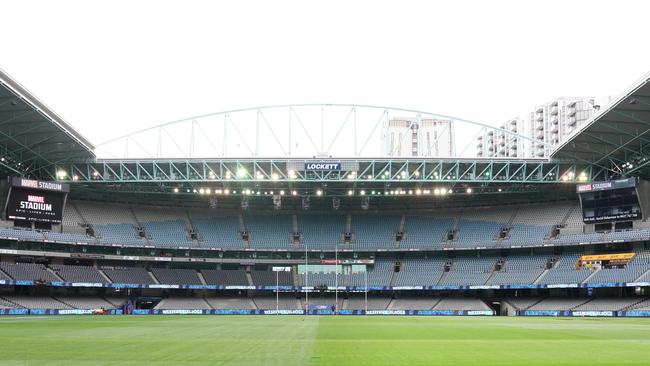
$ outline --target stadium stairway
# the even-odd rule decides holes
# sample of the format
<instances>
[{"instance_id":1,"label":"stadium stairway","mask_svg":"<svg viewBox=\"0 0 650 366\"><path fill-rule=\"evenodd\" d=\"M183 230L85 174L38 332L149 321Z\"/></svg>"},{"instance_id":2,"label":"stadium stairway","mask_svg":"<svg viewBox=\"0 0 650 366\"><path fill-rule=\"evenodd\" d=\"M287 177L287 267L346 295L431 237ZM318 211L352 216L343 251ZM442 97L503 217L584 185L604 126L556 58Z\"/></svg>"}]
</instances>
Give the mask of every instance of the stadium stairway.
<instances>
[{"instance_id":1,"label":"stadium stairway","mask_svg":"<svg viewBox=\"0 0 650 366\"><path fill-rule=\"evenodd\" d=\"M197 275L202 285L207 285L207 284L204 277L203 278L203 274L199 271L197 271Z\"/></svg>"},{"instance_id":2,"label":"stadium stairway","mask_svg":"<svg viewBox=\"0 0 650 366\"><path fill-rule=\"evenodd\" d=\"M570 308L569 309L569 310L573 310L586 304L593 300L593 298L591 298L577 305Z\"/></svg>"},{"instance_id":3,"label":"stadium stairway","mask_svg":"<svg viewBox=\"0 0 650 366\"><path fill-rule=\"evenodd\" d=\"M548 269L544 269L538 277L537 277L533 283L534 284L538 284L541 280L547 273L549 271Z\"/></svg>"},{"instance_id":4,"label":"stadium stairway","mask_svg":"<svg viewBox=\"0 0 650 366\"><path fill-rule=\"evenodd\" d=\"M399 273L400 272L395 272L394 268L393 266L392 278L391 276L390 286L393 287L394 287L397 281L397 280Z\"/></svg>"},{"instance_id":5,"label":"stadium stairway","mask_svg":"<svg viewBox=\"0 0 650 366\"><path fill-rule=\"evenodd\" d=\"M12 279L12 277L10 276L0 268L0 279L6 278L7 279Z\"/></svg>"},{"instance_id":6,"label":"stadium stairway","mask_svg":"<svg viewBox=\"0 0 650 366\"><path fill-rule=\"evenodd\" d=\"M46 267L46 270L50 273L56 278L60 281L65 282L54 270L48 267Z\"/></svg>"},{"instance_id":7,"label":"stadium stairway","mask_svg":"<svg viewBox=\"0 0 650 366\"><path fill-rule=\"evenodd\" d=\"M0 301L1 300L4 302L11 304L16 308L25 308L25 307L15 302L10 300L5 297L0 297Z\"/></svg>"},{"instance_id":8,"label":"stadium stairway","mask_svg":"<svg viewBox=\"0 0 650 366\"><path fill-rule=\"evenodd\" d=\"M151 277L155 284L160 284L160 283L156 277L155 277L153 273L148 270L147 271L148 275Z\"/></svg>"},{"instance_id":9,"label":"stadium stairway","mask_svg":"<svg viewBox=\"0 0 650 366\"><path fill-rule=\"evenodd\" d=\"M102 277L106 280L106 283L112 283L112 282L108 276L100 269L98 269L98 271Z\"/></svg>"},{"instance_id":10,"label":"stadium stairway","mask_svg":"<svg viewBox=\"0 0 650 366\"><path fill-rule=\"evenodd\" d=\"M634 309L637 306L649 300L647 299L649 298L641 298L640 300L633 303L619 310L621 311L625 311Z\"/></svg>"},{"instance_id":11,"label":"stadium stairway","mask_svg":"<svg viewBox=\"0 0 650 366\"><path fill-rule=\"evenodd\" d=\"M580 282L583 284L588 283L590 279L603 269L599 268L595 270L588 276L587 276L583 282Z\"/></svg>"},{"instance_id":12,"label":"stadium stairway","mask_svg":"<svg viewBox=\"0 0 650 366\"><path fill-rule=\"evenodd\" d=\"M76 307L54 296L51 297L54 299L54 300L59 302L70 308L76 308Z\"/></svg>"},{"instance_id":13,"label":"stadium stairway","mask_svg":"<svg viewBox=\"0 0 650 366\"><path fill-rule=\"evenodd\" d=\"M515 309L523 311L528 309L538 304L546 299L547 298L544 297L537 299L526 306L520 307L515 304L512 300L513 299L508 299L506 298L502 300Z\"/></svg>"},{"instance_id":14,"label":"stadium stairway","mask_svg":"<svg viewBox=\"0 0 650 366\"><path fill-rule=\"evenodd\" d=\"M638 281L643 278L647 276L649 279L650 277L650 269L649 269L646 271L634 280L635 282Z\"/></svg>"}]
</instances>

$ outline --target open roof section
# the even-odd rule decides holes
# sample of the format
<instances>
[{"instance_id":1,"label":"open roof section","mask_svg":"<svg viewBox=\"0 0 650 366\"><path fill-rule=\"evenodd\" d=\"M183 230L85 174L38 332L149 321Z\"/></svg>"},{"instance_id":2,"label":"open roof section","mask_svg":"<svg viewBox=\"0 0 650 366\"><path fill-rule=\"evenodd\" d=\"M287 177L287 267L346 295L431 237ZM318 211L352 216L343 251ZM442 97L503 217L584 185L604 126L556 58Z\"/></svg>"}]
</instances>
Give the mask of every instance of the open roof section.
<instances>
[{"instance_id":1,"label":"open roof section","mask_svg":"<svg viewBox=\"0 0 650 366\"><path fill-rule=\"evenodd\" d=\"M83 161L95 158L93 145L53 111L7 74L0 69L0 168L15 174L27 174L38 168L68 161Z\"/></svg>"},{"instance_id":2,"label":"open roof section","mask_svg":"<svg viewBox=\"0 0 650 366\"><path fill-rule=\"evenodd\" d=\"M569 160L609 166L612 170L628 175L643 174L640 170L646 168L650 158L649 152L650 144L650 73L648 73L613 100L611 104L606 106L580 129L575 131L570 138L555 148L551 154L551 158Z\"/></svg>"}]
</instances>

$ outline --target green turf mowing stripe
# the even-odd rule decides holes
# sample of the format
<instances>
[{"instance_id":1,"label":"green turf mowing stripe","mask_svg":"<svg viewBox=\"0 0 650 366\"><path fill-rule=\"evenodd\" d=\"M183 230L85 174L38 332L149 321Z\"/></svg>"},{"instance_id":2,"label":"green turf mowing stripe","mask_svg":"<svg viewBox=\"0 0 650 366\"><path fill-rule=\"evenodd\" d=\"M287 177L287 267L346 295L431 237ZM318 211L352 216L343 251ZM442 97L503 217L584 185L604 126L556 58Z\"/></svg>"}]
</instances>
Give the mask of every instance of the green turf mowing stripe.
<instances>
[{"instance_id":1,"label":"green turf mowing stripe","mask_svg":"<svg viewBox=\"0 0 650 366\"><path fill-rule=\"evenodd\" d=\"M591 365L648 365L650 358L650 319L482 317L312 316L113 316L107 317L68 316L5 320L0 322L0 365L260 365L488 365L500 366L519 365L533 366L546 365L576 366Z\"/></svg>"}]
</instances>

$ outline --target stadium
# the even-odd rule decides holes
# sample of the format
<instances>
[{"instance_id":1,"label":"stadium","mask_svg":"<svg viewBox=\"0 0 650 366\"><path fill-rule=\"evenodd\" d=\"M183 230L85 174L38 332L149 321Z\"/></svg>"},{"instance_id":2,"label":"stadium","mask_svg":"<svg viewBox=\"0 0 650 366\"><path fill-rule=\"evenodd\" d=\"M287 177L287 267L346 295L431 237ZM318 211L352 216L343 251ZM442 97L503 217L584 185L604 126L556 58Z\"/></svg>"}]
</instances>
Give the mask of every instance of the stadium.
<instances>
[{"instance_id":1,"label":"stadium","mask_svg":"<svg viewBox=\"0 0 650 366\"><path fill-rule=\"evenodd\" d=\"M650 109L650 76L645 76L602 106L576 98L562 98L535 109L529 121L513 120L499 127L429 112L382 106L342 104L303 104L256 107L191 117L136 131L95 146L9 75L0 71L1 196L6 205L0 227L0 312L3 364L31 360L47 364L87 364L93 361L160 364L478 364L562 364L543 346L557 341L556 351L572 353L565 364L646 364L650 307L650 157L647 150ZM64 342L73 342L87 352L61 351ZM616 352L598 353L601 347L616 347ZM469 354L463 351L468 345L478 350Z\"/></svg>"}]
</instances>

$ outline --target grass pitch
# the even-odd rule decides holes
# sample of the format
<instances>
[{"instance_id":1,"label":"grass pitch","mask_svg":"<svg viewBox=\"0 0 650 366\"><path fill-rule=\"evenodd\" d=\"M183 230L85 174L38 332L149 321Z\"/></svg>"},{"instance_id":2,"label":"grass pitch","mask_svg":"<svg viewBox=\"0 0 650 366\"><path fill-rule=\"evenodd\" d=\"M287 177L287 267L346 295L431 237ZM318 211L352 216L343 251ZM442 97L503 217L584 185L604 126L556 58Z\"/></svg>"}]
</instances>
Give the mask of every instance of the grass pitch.
<instances>
[{"instance_id":1,"label":"grass pitch","mask_svg":"<svg viewBox=\"0 0 650 366\"><path fill-rule=\"evenodd\" d=\"M91 317L87 316L15 317L0 317L0 365L284 365L500 365L571 365L650 365L650 319L511 318L338 316L121 316Z\"/></svg>"}]
</instances>

